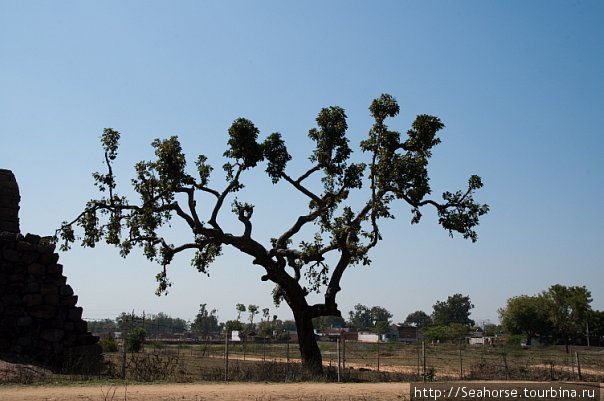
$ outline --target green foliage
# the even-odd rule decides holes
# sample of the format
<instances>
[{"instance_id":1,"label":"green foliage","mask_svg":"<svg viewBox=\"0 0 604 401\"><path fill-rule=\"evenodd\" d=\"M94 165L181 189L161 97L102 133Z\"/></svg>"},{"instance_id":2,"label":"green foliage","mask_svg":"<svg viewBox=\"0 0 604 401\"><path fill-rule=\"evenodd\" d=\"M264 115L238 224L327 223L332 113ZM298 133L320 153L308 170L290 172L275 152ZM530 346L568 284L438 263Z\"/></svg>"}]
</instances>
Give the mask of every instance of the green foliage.
<instances>
[{"instance_id":1,"label":"green foliage","mask_svg":"<svg viewBox=\"0 0 604 401\"><path fill-rule=\"evenodd\" d=\"M141 327L137 327L128 332L126 340L126 345L128 352L139 352L141 351L147 337L147 333L145 329Z\"/></svg>"},{"instance_id":2,"label":"green foliage","mask_svg":"<svg viewBox=\"0 0 604 401\"><path fill-rule=\"evenodd\" d=\"M455 294L448 297L447 301L438 301L433 306L432 321L438 325L445 325L453 323L457 323L468 326L474 326L474 321L469 318L470 310L475 307L470 301L469 296L464 296L461 294Z\"/></svg>"},{"instance_id":3,"label":"green foliage","mask_svg":"<svg viewBox=\"0 0 604 401\"><path fill-rule=\"evenodd\" d=\"M292 159L288 152L280 133L273 133L266 138L263 147L263 154L267 161L267 166L266 171L274 184L282 178L287 162Z\"/></svg>"},{"instance_id":4,"label":"green foliage","mask_svg":"<svg viewBox=\"0 0 604 401\"><path fill-rule=\"evenodd\" d=\"M113 335L112 333L110 334L106 334L100 337L100 344L104 353L115 352L119 351Z\"/></svg>"},{"instance_id":5,"label":"green foliage","mask_svg":"<svg viewBox=\"0 0 604 401\"><path fill-rule=\"evenodd\" d=\"M89 321L88 324L88 330L92 333L111 333L117 331L117 325L115 321L111 319L101 319L103 320Z\"/></svg>"},{"instance_id":6,"label":"green foliage","mask_svg":"<svg viewBox=\"0 0 604 401\"><path fill-rule=\"evenodd\" d=\"M228 131L229 137L228 144L229 148L223 155L235 159L246 167L255 167L258 162L263 159L262 148L258 143L257 139L259 131L250 120L243 118L237 118L232 124Z\"/></svg>"},{"instance_id":7,"label":"green foliage","mask_svg":"<svg viewBox=\"0 0 604 401\"><path fill-rule=\"evenodd\" d=\"M537 335L548 336L552 330L552 325L548 313L549 308L546 299L542 296L528 296L524 295L511 298L507 300L506 307L499 310L500 321L503 327L506 332L513 335L525 334L527 344L531 344L531 339Z\"/></svg>"},{"instance_id":8,"label":"green foliage","mask_svg":"<svg viewBox=\"0 0 604 401\"><path fill-rule=\"evenodd\" d=\"M205 303L200 305L200 309L194 321L191 326L191 331L198 334L202 336L207 336L213 333L217 333L219 330L218 318L216 314L217 313L216 309L208 310Z\"/></svg>"},{"instance_id":9,"label":"green foliage","mask_svg":"<svg viewBox=\"0 0 604 401\"><path fill-rule=\"evenodd\" d=\"M432 324L432 320L429 315L422 311L418 310L408 315L403 323L406 324L411 325L416 327L423 328L431 324Z\"/></svg>"},{"instance_id":10,"label":"green foliage","mask_svg":"<svg viewBox=\"0 0 604 401\"><path fill-rule=\"evenodd\" d=\"M527 338L527 343L530 344L531 338L539 335L543 341L551 338L561 341L568 346L572 339L586 335L589 320L598 321L593 319L595 315L590 305L592 301L591 293L585 286L567 286L556 284L540 294L535 296L522 295L508 299L506 307L499 310L500 320L507 333L514 334L525 334Z\"/></svg>"},{"instance_id":11,"label":"green foliage","mask_svg":"<svg viewBox=\"0 0 604 401\"><path fill-rule=\"evenodd\" d=\"M251 304L249 305L248 305L247 309L249 316L249 320L250 324L253 324L254 319L255 315L259 313L259 308L257 305Z\"/></svg>"},{"instance_id":12,"label":"green foliage","mask_svg":"<svg viewBox=\"0 0 604 401\"><path fill-rule=\"evenodd\" d=\"M542 294L548 306L548 315L557 335L566 345L575 333L582 333L585 329L585 324L591 309L590 304L592 300L590 291L584 286L571 286L569 287L558 284L552 286Z\"/></svg>"},{"instance_id":13,"label":"green foliage","mask_svg":"<svg viewBox=\"0 0 604 401\"><path fill-rule=\"evenodd\" d=\"M355 328L358 330L370 330L374 331L378 328L382 330L391 324L392 314L385 308L378 306L374 306L370 308L360 304L354 306L354 310L349 312L349 319L348 323L349 327Z\"/></svg>"},{"instance_id":14,"label":"green foliage","mask_svg":"<svg viewBox=\"0 0 604 401\"><path fill-rule=\"evenodd\" d=\"M337 316L321 316L319 317L313 318L312 322L315 329L320 330L331 328L340 328L345 327L346 323L343 317Z\"/></svg>"},{"instance_id":15,"label":"green foliage","mask_svg":"<svg viewBox=\"0 0 604 401\"><path fill-rule=\"evenodd\" d=\"M241 332L244 331L244 325L238 320L227 320L229 321L225 322L225 326L226 330L230 332L233 331L237 331Z\"/></svg>"},{"instance_id":16,"label":"green foliage","mask_svg":"<svg viewBox=\"0 0 604 401\"><path fill-rule=\"evenodd\" d=\"M424 338L429 341L444 341L449 338L449 334L447 325L433 325L427 327L424 331Z\"/></svg>"},{"instance_id":17,"label":"green foliage","mask_svg":"<svg viewBox=\"0 0 604 401\"><path fill-rule=\"evenodd\" d=\"M240 321L241 314L245 312L246 310L245 304L237 303L235 309L236 307L237 315L237 321Z\"/></svg>"}]
</instances>

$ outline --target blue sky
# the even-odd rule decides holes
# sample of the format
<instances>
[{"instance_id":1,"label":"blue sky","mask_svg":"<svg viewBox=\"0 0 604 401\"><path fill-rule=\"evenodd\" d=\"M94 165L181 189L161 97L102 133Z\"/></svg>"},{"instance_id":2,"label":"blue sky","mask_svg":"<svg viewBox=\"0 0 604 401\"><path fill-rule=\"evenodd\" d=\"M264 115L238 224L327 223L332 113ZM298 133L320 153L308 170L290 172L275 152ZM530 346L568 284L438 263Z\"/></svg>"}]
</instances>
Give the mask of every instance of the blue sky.
<instances>
[{"instance_id":1,"label":"blue sky","mask_svg":"<svg viewBox=\"0 0 604 401\"><path fill-rule=\"evenodd\" d=\"M264 135L281 131L294 158L289 168L293 175L308 166L307 156L312 149L306 134L321 107L338 104L347 110L351 143L356 146L372 125L367 106L384 91L398 98L402 114L389 124L403 133L418 113L440 116L446 125L430 166L435 198L443 191L462 187L470 174L481 174L485 183L477 198L491 205L491 213L482 220L476 245L447 235L429 213L420 225L411 226L408 208L394 208L398 218L383 225L384 241L372 252L373 266L348 270L338 302L345 313L357 303L386 306L399 322L417 308L429 312L436 301L458 292L469 294L476 307L472 318L498 320L496 311L510 296L536 293L555 283L586 286L592 291L594 308L604 308L602 241L604 234L604 151L604 52L603 3L598 1L416 2L173 2L109 1L100 2L0 1L0 167L14 170L22 190L21 231L48 235L64 220L76 215L95 193L90 173L103 167L98 139L104 127L113 127L124 135L117 167L123 193L127 193L134 162L151 158L151 140L178 134L190 161L203 152L217 166L222 165L228 125L239 115L252 119ZM164 312L191 319L202 302L217 308L221 319L235 317L234 303L266 305L283 318L291 316L285 305L276 310L271 303L271 285L258 281L262 271L231 249L211 268L210 279L192 270L186 257L177 258L171 270L172 288L168 297L154 296L156 266L136 253L124 261L112 247L100 246L94 249L75 248L60 258L88 318L113 317L122 311ZM260 238L268 238L304 211L305 200L282 185L275 186L261 173L246 176L247 188L239 197L256 203L255 228ZM188 234L177 223L173 233L174 241L186 239Z\"/></svg>"}]
</instances>

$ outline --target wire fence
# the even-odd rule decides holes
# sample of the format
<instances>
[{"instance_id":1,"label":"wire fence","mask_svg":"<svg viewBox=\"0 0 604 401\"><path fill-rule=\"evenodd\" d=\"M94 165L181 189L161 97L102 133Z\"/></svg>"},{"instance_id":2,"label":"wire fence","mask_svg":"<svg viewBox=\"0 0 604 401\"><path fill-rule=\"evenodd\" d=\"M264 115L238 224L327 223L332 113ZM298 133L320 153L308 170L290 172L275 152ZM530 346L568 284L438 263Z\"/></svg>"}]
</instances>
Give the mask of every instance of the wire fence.
<instances>
[{"instance_id":1,"label":"wire fence","mask_svg":"<svg viewBox=\"0 0 604 401\"><path fill-rule=\"evenodd\" d=\"M497 346L458 344L437 344L367 343L347 340L319 341L326 378L335 381L399 381L486 380L555 380L604 381L604 348L571 348L567 354L563 347L533 348L529 349L511 348L504 345ZM212 340L197 342L173 342L151 341L138 353L125 352L124 346L117 352L104 354L111 361L121 377L145 381L160 379L182 381L207 380L259 380L284 381L301 379L303 374L298 345L292 341L279 342L269 338L257 338L231 342L227 336L224 341Z\"/></svg>"}]
</instances>

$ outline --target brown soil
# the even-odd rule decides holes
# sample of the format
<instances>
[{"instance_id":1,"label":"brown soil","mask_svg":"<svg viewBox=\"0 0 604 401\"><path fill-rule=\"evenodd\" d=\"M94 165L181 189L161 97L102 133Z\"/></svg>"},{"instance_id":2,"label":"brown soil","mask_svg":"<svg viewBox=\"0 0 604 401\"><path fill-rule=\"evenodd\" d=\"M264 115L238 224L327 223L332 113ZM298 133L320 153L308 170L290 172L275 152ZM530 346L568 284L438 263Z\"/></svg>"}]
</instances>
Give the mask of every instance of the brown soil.
<instances>
[{"instance_id":1,"label":"brown soil","mask_svg":"<svg viewBox=\"0 0 604 401\"><path fill-rule=\"evenodd\" d=\"M118 386L101 385L80 387L76 386L42 386L38 387L16 386L0 387L0 400L5 401L117 401L125 400L130 401L207 401L211 400L230 401L246 400L261 401L296 400L357 400L361 401L409 399L409 383L372 383L362 384L310 383L273 384L257 383L228 383L226 384L161 384Z\"/></svg>"}]
</instances>

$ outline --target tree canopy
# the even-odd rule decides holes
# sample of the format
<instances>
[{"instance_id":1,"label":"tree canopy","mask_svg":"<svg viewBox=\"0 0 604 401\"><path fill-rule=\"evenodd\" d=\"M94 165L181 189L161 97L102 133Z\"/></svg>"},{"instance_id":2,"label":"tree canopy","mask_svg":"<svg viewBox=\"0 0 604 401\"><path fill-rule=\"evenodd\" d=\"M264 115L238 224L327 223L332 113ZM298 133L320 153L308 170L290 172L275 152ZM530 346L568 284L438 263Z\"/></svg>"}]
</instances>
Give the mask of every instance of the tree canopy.
<instances>
[{"instance_id":1,"label":"tree canopy","mask_svg":"<svg viewBox=\"0 0 604 401\"><path fill-rule=\"evenodd\" d=\"M456 323L469 326L474 326L474 321L469 318L471 311L474 307L470 300L470 296L464 296L461 294L455 294L448 297L446 301L438 301L433 306L432 320L434 324L442 324L447 325L452 323Z\"/></svg>"},{"instance_id":2,"label":"tree canopy","mask_svg":"<svg viewBox=\"0 0 604 401\"><path fill-rule=\"evenodd\" d=\"M429 315L422 311L418 310L408 315L405 320L403 324L408 324L417 327L422 328L426 327L432 323L432 319Z\"/></svg>"}]
</instances>

